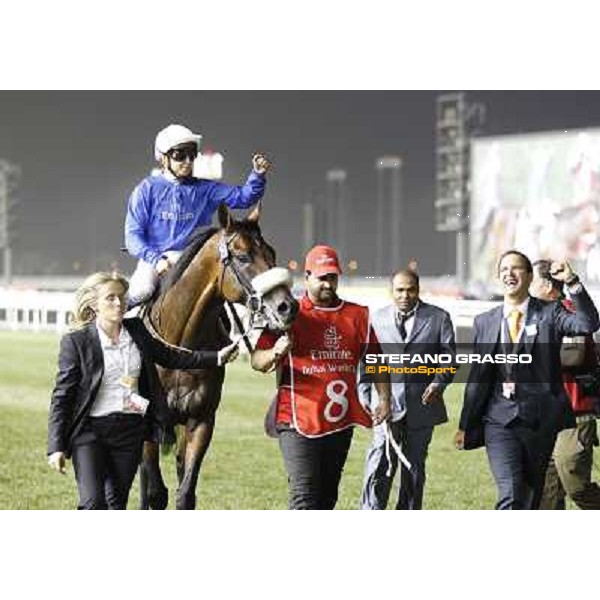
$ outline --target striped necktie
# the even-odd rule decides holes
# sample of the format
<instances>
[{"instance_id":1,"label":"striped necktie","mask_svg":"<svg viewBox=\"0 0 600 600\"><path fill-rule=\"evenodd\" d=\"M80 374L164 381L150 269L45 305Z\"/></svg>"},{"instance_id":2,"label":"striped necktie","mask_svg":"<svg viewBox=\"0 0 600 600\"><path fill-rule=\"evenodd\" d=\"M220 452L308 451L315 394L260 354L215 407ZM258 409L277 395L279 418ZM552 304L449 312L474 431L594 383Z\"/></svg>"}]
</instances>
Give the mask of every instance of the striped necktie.
<instances>
[{"instance_id":1,"label":"striped necktie","mask_svg":"<svg viewBox=\"0 0 600 600\"><path fill-rule=\"evenodd\" d=\"M400 334L402 342L405 342L407 337L407 331L405 325L406 321L410 318L415 314L415 309L406 314L398 313L398 330Z\"/></svg>"}]
</instances>

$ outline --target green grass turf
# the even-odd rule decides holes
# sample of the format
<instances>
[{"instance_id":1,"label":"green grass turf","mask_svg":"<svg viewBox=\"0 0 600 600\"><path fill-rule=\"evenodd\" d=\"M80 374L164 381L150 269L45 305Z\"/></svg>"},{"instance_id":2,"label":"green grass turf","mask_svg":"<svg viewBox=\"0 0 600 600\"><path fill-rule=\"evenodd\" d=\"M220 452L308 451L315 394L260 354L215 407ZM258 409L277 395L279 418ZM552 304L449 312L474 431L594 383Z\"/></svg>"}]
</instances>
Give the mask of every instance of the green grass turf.
<instances>
[{"instance_id":1,"label":"green grass turf","mask_svg":"<svg viewBox=\"0 0 600 600\"><path fill-rule=\"evenodd\" d=\"M50 470L46 463L47 408L55 374L59 338L52 334L0 332L0 509L70 509L76 506L77 493L71 464L65 477ZM273 377L253 372L247 363L240 361L229 367L213 440L202 467L198 489L198 509L285 509L287 505L287 482L276 440L267 438L263 432L263 418L274 387ZM436 428L428 460L428 476L424 504L425 509L488 509L494 507L495 491L483 450L460 452L451 447L461 401L462 385L453 385L446 395L451 422ZM338 509L357 509L359 500L365 451L370 438L369 431L357 430L341 484ZM162 458L163 470L170 492L169 508L173 508L175 480L174 457L169 455ZM130 498L129 508L137 507L138 487L137 478Z\"/></svg>"}]
</instances>

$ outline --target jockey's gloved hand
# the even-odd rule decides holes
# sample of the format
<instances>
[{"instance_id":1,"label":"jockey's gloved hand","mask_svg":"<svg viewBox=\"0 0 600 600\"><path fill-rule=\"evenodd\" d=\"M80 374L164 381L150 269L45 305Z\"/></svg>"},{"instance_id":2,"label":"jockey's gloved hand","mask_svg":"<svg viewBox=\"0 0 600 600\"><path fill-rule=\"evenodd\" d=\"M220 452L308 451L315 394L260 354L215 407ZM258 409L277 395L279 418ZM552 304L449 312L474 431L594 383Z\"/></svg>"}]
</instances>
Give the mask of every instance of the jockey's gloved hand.
<instances>
[{"instance_id":1,"label":"jockey's gloved hand","mask_svg":"<svg viewBox=\"0 0 600 600\"><path fill-rule=\"evenodd\" d=\"M168 271L171 266L171 264L168 258L166 257L162 257L157 263L155 269L156 267L156 272L160 275L165 272Z\"/></svg>"},{"instance_id":2,"label":"jockey's gloved hand","mask_svg":"<svg viewBox=\"0 0 600 600\"><path fill-rule=\"evenodd\" d=\"M239 339L227 346L218 351L218 366L222 366L237 359L239 355L239 349L238 345L241 338L237 338Z\"/></svg>"},{"instance_id":3,"label":"jockey's gloved hand","mask_svg":"<svg viewBox=\"0 0 600 600\"><path fill-rule=\"evenodd\" d=\"M271 167L271 163L267 157L261 153L257 153L252 157L252 161L253 169L256 173L264 176Z\"/></svg>"}]
</instances>

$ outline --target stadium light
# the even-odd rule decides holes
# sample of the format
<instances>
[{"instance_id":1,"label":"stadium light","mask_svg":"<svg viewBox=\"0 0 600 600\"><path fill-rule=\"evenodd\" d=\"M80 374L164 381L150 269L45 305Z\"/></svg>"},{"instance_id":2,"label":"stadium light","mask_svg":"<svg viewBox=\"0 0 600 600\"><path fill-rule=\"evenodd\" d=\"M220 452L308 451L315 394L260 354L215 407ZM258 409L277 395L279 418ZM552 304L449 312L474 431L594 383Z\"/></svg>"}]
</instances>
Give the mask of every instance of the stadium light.
<instances>
[{"instance_id":1,"label":"stadium light","mask_svg":"<svg viewBox=\"0 0 600 600\"><path fill-rule=\"evenodd\" d=\"M14 220L14 213L12 212L18 203L13 194L20 178L21 172L19 167L8 162L0 159L0 249L3 249L4 267L4 278L7 285L11 284L12 276L12 251L11 244L14 237L14 233L12 225Z\"/></svg>"}]
</instances>

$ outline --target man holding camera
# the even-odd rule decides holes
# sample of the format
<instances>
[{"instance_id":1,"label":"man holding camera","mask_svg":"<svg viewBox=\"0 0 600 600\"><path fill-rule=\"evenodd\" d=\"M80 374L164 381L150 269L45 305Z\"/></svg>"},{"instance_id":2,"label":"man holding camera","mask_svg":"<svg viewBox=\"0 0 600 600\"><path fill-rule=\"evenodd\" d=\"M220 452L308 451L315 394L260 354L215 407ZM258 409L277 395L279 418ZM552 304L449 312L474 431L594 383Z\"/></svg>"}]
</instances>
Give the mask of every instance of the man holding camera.
<instances>
[{"instance_id":1,"label":"man holding camera","mask_svg":"<svg viewBox=\"0 0 600 600\"><path fill-rule=\"evenodd\" d=\"M569 337L564 339L561 350L562 380L576 418L576 427L562 430L558 434L551 461L548 466L540 509L564 509L567 494L580 509L600 509L600 486L591 480L593 461L593 447L598 445L596 417L597 405L600 399L598 384L599 363L592 335ZM573 303L563 297L563 282L553 278L550 272L551 260L538 260L533 264L534 272L530 293L540 299L550 301L561 301L567 310L573 311Z\"/></svg>"}]
</instances>

